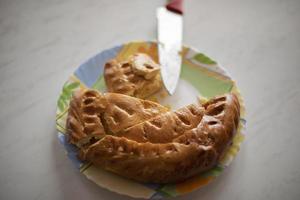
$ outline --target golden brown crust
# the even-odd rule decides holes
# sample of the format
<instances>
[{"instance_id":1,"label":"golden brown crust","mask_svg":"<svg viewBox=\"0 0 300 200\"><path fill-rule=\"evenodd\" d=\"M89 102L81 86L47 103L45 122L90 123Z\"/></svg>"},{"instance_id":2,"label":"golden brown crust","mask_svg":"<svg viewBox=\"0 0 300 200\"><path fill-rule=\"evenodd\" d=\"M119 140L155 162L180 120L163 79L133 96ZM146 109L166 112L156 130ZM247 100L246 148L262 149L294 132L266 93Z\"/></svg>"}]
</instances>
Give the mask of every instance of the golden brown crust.
<instances>
[{"instance_id":1,"label":"golden brown crust","mask_svg":"<svg viewBox=\"0 0 300 200\"><path fill-rule=\"evenodd\" d=\"M133 73L134 73L145 78L146 80L150 80L156 76L158 73L159 75L160 67L160 66L151 59L147 54L139 53L137 54L135 54L129 57L129 63L131 66Z\"/></svg>"},{"instance_id":2,"label":"golden brown crust","mask_svg":"<svg viewBox=\"0 0 300 200\"><path fill-rule=\"evenodd\" d=\"M172 142L173 139L178 137L185 132L194 128L199 124L204 114L204 109L200 105L194 104L181 108L174 112L169 112L161 114L160 115L149 120L143 122L139 124L132 126L129 128L119 132L117 135L120 137L125 137L132 140L139 142L163 143Z\"/></svg>"},{"instance_id":3,"label":"golden brown crust","mask_svg":"<svg viewBox=\"0 0 300 200\"><path fill-rule=\"evenodd\" d=\"M104 99L100 96L98 92L92 91L78 91L73 94L73 98L71 99L70 104L69 111L66 123L67 130L68 136L69 134L70 143L74 144L80 147L85 144L88 143L91 138L102 138L105 134L104 128L98 116L98 114L102 108L100 107L104 107L106 103Z\"/></svg>"},{"instance_id":4,"label":"golden brown crust","mask_svg":"<svg viewBox=\"0 0 300 200\"><path fill-rule=\"evenodd\" d=\"M103 95L108 103L106 107L102 110L103 116L103 120L104 120L108 130L110 133L114 134L122 130L139 123L152 118L168 111L167 107L161 106L161 105L151 101L139 99L125 95L114 93L107 93Z\"/></svg>"},{"instance_id":5,"label":"golden brown crust","mask_svg":"<svg viewBox=\"0 0 300 200\"><path fill-rule=\"evenodd\" d=\"M158 91L162 87L162 83L159 71L160 71L160 66L153 61L148 55L144 54L136 54L129 57L127 61L121 62L116 61L118 60L113 59L109 61L105 64L104 71L104 76L107 87L109 92L118 93L134 96L140 98L144 98Z\"/></svg>"},{"instance_id":6,"label":"golden brown crust","mask_svg":"<svg viewBox=\"0 0 300 200\"><path fill-rule=\"evenodd\" d=\"M76 145L79 147L89 142L91 138L101 139L106 134L113 134L119 131L154 117L169 110L165 107L153 102L139 99L125 95L112 93L102 94L93 90L86 90L84 91L78 91L74 93L70 105L67 121L67 130L71 143Z\"/></svg>"},{"instance_id":7,"label":"golden brown crust","mask_svg":"<svg viewBox=\"0 0 300 200\"><path fill-rule=\"evenodd\" d=\"M146 143L140 143L121 137L107 136L91 146L86 153L86 159L92 161L92 163L103 168L123 176L142 182L147 182L166 183L180 181L211 168L216 163L217 155L214 149L210 146L205 146L193 144L191 145L186 145L178 143L154 144L148 142Z\"/></svg>"},{"instance_id":8,"label":"golden brown crust","mask_svg":"<svg viewBox=\"0 0 300 200\"><path fill-rule=\"evenodd\" d=\"M106 132L102 138L85 148L81 148L81 159L89 161L98 166L128 178L143 182L166 183L181 181L215 166L220 157L230 144L238 126L240 110L237 98L234 94L227 94L212 99L203 105L195 104L190 105L173 112L152 113L151 117L145 117L142 115L137 115L138 121L130 122L126 122L126 117L121 123L121 128L117 127L111 128L107 121L104 130ZM102 113L108 113L108 116L113 116L116 111L110 111L110 103L120 106L121 110L125 109L127 113L137 112L140 108L139 100L135 100L129 99L135 103L130 103L130 111L126 110L128 101L127 97L117 96L108 93L104 95L100 95L101 99L105 99L105 106L99 106ZM160 106L152 106L156 109L160 109ZM107 127L113 131L107 133ZM77 133L77 126L72 130ZM85 123L79 123L79 127ZM98 100L99 105L102 100Z\"/></svg>"}]
</instances>

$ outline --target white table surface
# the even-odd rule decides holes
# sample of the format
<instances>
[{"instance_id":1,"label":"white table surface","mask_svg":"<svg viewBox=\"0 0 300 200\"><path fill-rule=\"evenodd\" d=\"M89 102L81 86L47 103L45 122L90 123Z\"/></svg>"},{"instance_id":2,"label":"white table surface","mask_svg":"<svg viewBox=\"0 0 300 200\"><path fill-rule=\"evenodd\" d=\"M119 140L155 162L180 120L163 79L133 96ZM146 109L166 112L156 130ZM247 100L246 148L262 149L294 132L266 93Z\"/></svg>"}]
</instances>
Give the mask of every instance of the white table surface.
<instances>
[{"instance_id":1,"label":"white table surface","mask_svg":"<svg viewBox=\"0 0 300 200\"><path fill-rule=\"evenodd\" d=\"M155 38L156 34L155 8L164 4L163 0L107 0L71 1L55 0L51 1L41 0L0 0L0 162L0 199L25 200L82 199L121 200L130 198L112 193L95 185L79 173L65 155L63 148L56 139L55 118L56 101L63 83L81 62L103 49L128 41L141 39L146 40ZM246 102L248 123L246 139L237 157L229 168L215 181L204 188L177 199L229 199L268 199L276 200L286 199L293 200L300 199L300 119L300 0L234 0L218 1L186 0L185 28L184 37L185 44L192 45L222 63L237 81Z\"/></svg>"}]
</instances>

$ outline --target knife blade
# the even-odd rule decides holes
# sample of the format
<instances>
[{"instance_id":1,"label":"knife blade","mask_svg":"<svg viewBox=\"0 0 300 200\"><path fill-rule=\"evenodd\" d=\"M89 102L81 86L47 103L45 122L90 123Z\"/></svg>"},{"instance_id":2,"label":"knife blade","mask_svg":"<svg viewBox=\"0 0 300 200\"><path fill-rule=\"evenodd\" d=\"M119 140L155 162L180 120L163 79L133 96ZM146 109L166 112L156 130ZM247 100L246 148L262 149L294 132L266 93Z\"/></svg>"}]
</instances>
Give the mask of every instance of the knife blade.
<instances>
[{"instance_id":1,"label":"knife blade","mask_svg":"<svg viewBox=\"0 0 300 200\"><path fill-rule=\"evenodd\" d=\"M182 47L182 28L183 24L182 13L182 0L173 0L165 7L161 7L157 9L158 26L158 45L159 61L161 65L161 74L164 85L169 94L171 95L175 92L178 81L180 76L182 59L180 54Z\"/></svg>"}]
</instances>

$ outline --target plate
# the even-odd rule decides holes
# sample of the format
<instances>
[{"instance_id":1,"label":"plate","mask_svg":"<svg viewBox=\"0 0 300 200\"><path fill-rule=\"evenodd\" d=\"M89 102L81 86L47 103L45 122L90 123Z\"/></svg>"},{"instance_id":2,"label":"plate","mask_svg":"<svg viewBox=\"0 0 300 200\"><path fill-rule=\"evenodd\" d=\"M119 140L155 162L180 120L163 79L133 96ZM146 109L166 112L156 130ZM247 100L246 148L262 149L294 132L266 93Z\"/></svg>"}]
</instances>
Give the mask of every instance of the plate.
<instances>
[{"instance_id":1,"label":"plate","mask_svg":"<svg viewBox=\"0 0 300 200\"><path fill-rule=\"evenodd\" d=\"M219 176L222 172L232 161L238 152L241 144L244 139L243 131L246 123L244 116L245 111L242 97L235 82L223 68L214 60L194 49L189 47L183 47L182 54L182 67L181 76L175 94L171 97L167 95L165 91L158 92L155 96L150 97L150 100L156 101L172 109L176 109L185 105L210 98L216 95L232 92L237 95L241 104L241 117L237 133L233 139L233 143L216 166L208 171L195 176L183 182L175 184L147 184L141 183L124 178L96 167L89 163L84 163L77 158L78 149L73 145L69 144L65 129L65 126L69 102L73 92L80 89L91 88L104 92L106 91L105 82L103 76L103 66L109 59L116 58L121 61L126 59L128 56L138 52L145 53L152 57L156 62L158 61L157 44L154 42L140 41L142 42L131 42L114 47L103 51L97 54L79 66L75 72L70 76L63 86L61 93L57 102L56 125L58 132L58 139L63 144L67 154L70 159L82 174L98 185L109 190L122 194L137 198L154 199L169 197L173 197L187 193L197 189L209 183Z\"/></svg>"}]
</instances>

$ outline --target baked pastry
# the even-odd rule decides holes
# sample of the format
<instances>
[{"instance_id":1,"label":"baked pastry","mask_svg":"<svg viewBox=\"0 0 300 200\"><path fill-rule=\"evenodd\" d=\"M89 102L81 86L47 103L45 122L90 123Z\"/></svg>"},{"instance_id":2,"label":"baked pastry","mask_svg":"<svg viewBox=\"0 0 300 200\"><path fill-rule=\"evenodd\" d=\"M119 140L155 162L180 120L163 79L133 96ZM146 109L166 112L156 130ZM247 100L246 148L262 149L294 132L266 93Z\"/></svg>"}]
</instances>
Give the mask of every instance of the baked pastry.
<instances>
[{"instance_id":1,"label":"baked pastry","mask_svg":"<svg viewBox=\"0 0 300 200\"><path fill-rule=\"evenodd\" d=\"M103 126L99 117L98 118L98 113L106 106L106 102L101 101L103 99L98 92L87 90L89 91L77 91L74 93L70 102L70 106L68 112L68 116L66 122L66 130L69 137L69 142L76 145L76 146L80 147L90 142L92 138L96 139L100 139L106 134Z\"/></svg>"},{"instance_id":2,"label":"baked pastry","mask_svg":"<svg viewBox=\"0 0 300 200\"><path fill-rule=\"evenodd\" d=\"M130 127L116 134L117 136L121 137L125 137L131 140L139 142L161 143L165 143L172 142L173 139L178 137L185 133L185 132L194 128L199 124L204 114L204 109L201 105L197 104L192 104L172 112L163 113L151 119L147 120L143 122Z\"/></svg>"},{"instance_id":3,"label":"baked pastry","mask_svg":"<svg viewBox=\"0 0 300 200\"><path fill-rule=\"evenodd\" d=\"M238 126L240 112L239 103L235 94L228 94L214 98L203 105L197 104L192 104L173 112L167 110L163 107L153 103L150 109L157 110L146 116L138 114L137 120L133 123L127 121L131 120L117 120L120 126L112 129L103 114L113 101L114 94L95 94L94 102L98 105L94 108L100 112L97 115L102 123L104 131L99 138L81 147L80 158L91 162L95 165L125 177L143 182L162 183L179 182L211 168L216 165L219 159L230 144ZM132 115L136 112L145 112L140 110L139 104L131 103ZM122 95L114 97L119 98L117 104L121 105L123 101L126 102L126 98L135 98ZM67 125L71 137L78 129ZM86 125L80 120L84 118L76 118L78 123L84 131ZM73 108L71 105L68 118L73 118ZM131 100L136 103L143 100ZM112 113L107 115L114 118ZM86 91L85 93L89 93L92 91ZM110 101L108 97L112 96Z\"/></svg>"},{"instance_id":4,"label":"baked pastry","mask_svg":"<svg viewBox=\"0 0 300 200\"><path fill-rule=\"evenodd\" d=\"M137 124L154 117L169 110L165 107L151 101L139 99L125 95L114 93L99 94L99 92L92 90L75 91L71 100L66 126L70 141L70 143L74 144L79 147L83 146L90 142L91 139L100 139L107 134L114 134L133 125Z\"/></svg>"},{"instance_id":5,"label":"baked pastry","mask_svg":"<svg viewBox=\"0 0 300 200\"><path fill-rule=\"evenodd\" d=\"M160 73L160 66L156 63L146 54L138 53L140 54L135 54L129 57L127 61L119 62L115 59L110 60L105 64L104 71L104 76L108 91L109 92L119 93L128 95L140 98L145 98L158 91L162 87L162 83Z\"/></svg>"}]
</instances>

